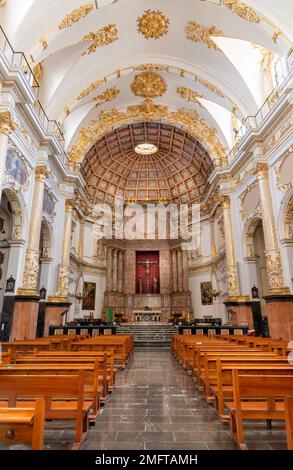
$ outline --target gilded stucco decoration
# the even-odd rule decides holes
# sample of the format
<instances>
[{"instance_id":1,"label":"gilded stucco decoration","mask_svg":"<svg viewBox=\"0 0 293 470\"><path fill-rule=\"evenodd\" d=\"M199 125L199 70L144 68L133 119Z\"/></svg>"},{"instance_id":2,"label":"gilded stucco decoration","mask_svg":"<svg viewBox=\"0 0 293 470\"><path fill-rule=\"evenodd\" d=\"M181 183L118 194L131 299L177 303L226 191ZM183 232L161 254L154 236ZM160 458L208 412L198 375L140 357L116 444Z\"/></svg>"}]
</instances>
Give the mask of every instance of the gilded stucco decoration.
<instances>
[{"instance_id":1,"label":"gilded stucco decoration","mask_svg":"<svg viewBox=\"0 0 293 470\"><path fill-rule=\"evenodd\" d=\"M154 98L162 96L166 93L167 89L167 84L164 78L159 74L152 71L147 71L135 76L132 82L131 86L131 90L134 95L145 98Z\"/></svg>"},{"instance_id":2,"label":"gilded stucco decoration","mask_svg":"<svg viewBox=\"0 0 293 470\"><path fill-rule=\"evenodd\" d=\"M293 187L293 145L286 152L283 156L280 164L276 168L275 166L275 171L277 179L277 188L284 192Z\"/></svg>"},{"instance_id":3,"label":"gilded stucco decoration","mask_svg":"<svg viewBox=\"0 0 293 470\"><path fill-rule=\"evenodd\" d=\"M254 9L248 6L244 3L237 0L222 0L222 4L225 6L235 14L249 22L256 23L260 23L261 19L257 14Z\"/></svg>"},{"instance_id":4,"label":"gilded stucco decoration","mask_svg":"<svg viewBox=\"0 0 293 470\"><path fill-rule=\"evenodd\" d=\"M200 98L203 98L203 95L191 89L183 87L179 87L177 90L178 95L183 99L188 102L193 102L199 104L201 103L197 100Z\"/></svg>"},{"instance_id":5,"label":"gilded stucco decoration","mask_svg":"<svg viewBox=\"0 0 293 470\"><path fill-rule=\"evenodd\" d=\"M0 6L4 6L6 4L7 0L0 0Z\"/></svg>"},{"instance_id":6,"label":"gilded stucco decoration","mask_svg":"<svg viewBox=\"0 0 293 470\"><path fill-rule=\"evenodd\" d=\"M186 35L187 39L192 40L190 41L206 44L208 48L216 50L221 52L220 48L216 44L211 38L211 36L219 36L220 38L224 34L214 26L209 27L201 25L195 21L189 21L186 27Z\"/></svg>"},{"instance_id":7,"label":"gilded stucco decoration","mask_svg":"<svg viewBox=\"0 0 293 470\"><path fill-rule=\"evenodd\" d=\"M215 160L215 165L225 165L227 162L227 156L225 148L217 136L217 132L215 128L210 128L203 118L202 120L195 110L190 111L183 109L176 111L171 111L167 106L159 105L155 105L151 99L146 99L143 103L128 107L126 111L120 111L114 108L110 111L101 110L98 120L93 121L87 128L81 129L78 139L73 145L69 153L71 160L80 161L92 145L95 142L104 136L113 126L120 125L132 120L143 119L162 119L174 124L180 125L199 140L205 143L208 147Z\"/></svg>"},{"instance_id":8,"label":"gilded stucco decoration","mask_svg":"<svg viewBox=\"0 0 293 470\"><path fill-rule=\"evenodd\" d=\"M213 93L219 96L220 97L224 98L225 96L224 94L219 88L212 84L208 81L207 80L198 78L197 80L200 84Z\"/></svg>"},{"instance_id":9,"label":"gilded stucco decoration","mask_svg":"<svg viewBox=\"0 0 293 470\"><path fill-rule=\"evenodd\" d=\"M289 239L293 239L293 198L292 196L289 202L285 211L285 221L284 219L285 225L285 238Z\"/></svg>"},{"instance_id":10,"label":"gilded stucco decoration","mask_svg":"<svg viewBox=\"0 0 293 470\"><path fill-rule=\"evenodd\" d=\"M145 11L143 15L137 19L137 28L138 32L142 34L146 39L158 39L166 35L168 31L169 25L169 20L161 11L157 10L152 10L148 9L150 10Z\"/></svg>"},{"instance_id":11,"label":"gilded stucco decoration","mask_svg":"<svg viewBox=\"0 0 293 470\"><path fill-rule=\"evenodd\" d=\"M39 41L41 44L44 50L47 49L48 45L48 44L47 40L45 36L42 36Z\"/></svg>"},{"instance_id":12,"label":"gilded stucco decoration","mask_svg":"<svg viewBox=\"0 0 293 470\"><path fill-rule=\"evenodd\" d=\"M102 93L101 94L94 97L94 99L97 103L97 106L100 106L105 103L113 100L119 95L120 91L120 90L115 87L113 87L106 90Z\"/></svg>"},{"instance_id":13,"label":"gilded stucco decoration","mask_svg":"<svg viewBox=\"0 0 293 470\"><path fill-rule=\"evenodd\" d=\"M95 52L98 48L104 46L109 45L118 40L118 30L116 24L108 24L108 25L100 29L96 32L91 32L83 37L83 41L92 42L92 43L86 50L83 54L91 54Z\"/></svg>"},{"instance_id":14,"label":"gilded stucco decoration","mask_svg":"<svg viewBox=\"0 0 293 470\"><path fill-rule=\"evenodd\" d=\"M3 111L5 112L0 112L0 134L3 134L8 135L16 129L16 125L9 111Z\"/></svg>"},{"instance_id":15,"label":"gilded stucco decoration","mask_svg":"<svg viewBox=\"0 0 293 470\"><path fill-rule=\"evenodd\" d=\"M105 83L105 80L98 80L94 82L89 86L82 91L77 98L77 100L80 100L87 96L92 92L94 91L98 88Z\"/></svg>"},{"instance_id":16,"label":"gilded stucco decoration","mask_svg":"<svg viewBox=\"0 0 293 470\"><path fill-rule=\"evenodd\" d=\"M88 3L83 5L78 8L77 8L70 13L66 15L60 23L59 22L58 28L61 30L71 27L74 23L76 23L86 16L90 13L91 13L94 8L93 4Z\"/></svg>"}]
</instances>

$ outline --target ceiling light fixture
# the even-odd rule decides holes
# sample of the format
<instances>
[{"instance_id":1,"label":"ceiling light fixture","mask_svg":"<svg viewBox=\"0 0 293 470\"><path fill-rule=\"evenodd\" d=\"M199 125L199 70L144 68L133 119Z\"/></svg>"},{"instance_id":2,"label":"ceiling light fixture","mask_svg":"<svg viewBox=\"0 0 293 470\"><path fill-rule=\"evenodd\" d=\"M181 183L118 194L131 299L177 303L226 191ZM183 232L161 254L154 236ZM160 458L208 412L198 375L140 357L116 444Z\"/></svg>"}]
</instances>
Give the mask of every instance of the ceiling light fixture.
<instances>
[{"instance_id":1,"label":"ceiling light fixture","mask_svg":"<svg viewBox=\"0 0 293 470\"><path fill-rule=\"evenodd\" d=\"M151 155L155 154L158 150L157 146L153 144L145 143L144 143L136 146L135 149L134 149L137 154L144 155Z\"/></svg>"}]
</instances>

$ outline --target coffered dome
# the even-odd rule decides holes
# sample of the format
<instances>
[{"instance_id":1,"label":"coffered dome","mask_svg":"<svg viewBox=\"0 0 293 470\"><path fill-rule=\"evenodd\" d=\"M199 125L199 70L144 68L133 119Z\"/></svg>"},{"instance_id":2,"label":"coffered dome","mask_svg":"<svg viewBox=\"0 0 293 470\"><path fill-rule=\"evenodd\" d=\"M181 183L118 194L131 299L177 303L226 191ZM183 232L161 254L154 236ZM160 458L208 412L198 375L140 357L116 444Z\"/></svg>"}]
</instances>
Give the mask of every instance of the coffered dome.
<instances>
[{"instance_id":1,"label":"coffered dome","mask_svg":"<svg viewBox=\"0 0 293 470\"><path fill-rule=\"evenodd\" d=\"M88 194L93 204L104 202L108 204L113 204L116 196L122 197L127 202L143 202L184 203L201 202L208 188L208 177L212 170L213 164L209 155L203 147L195 138L179 128L165 124L152 122L144 122L124 126L109 133L94 145L86 156L82 164L82 172L85 179ZM148 143L157 148L157 152L147 154L137 153L137 146Z\"/></svg>"}]
</instances>

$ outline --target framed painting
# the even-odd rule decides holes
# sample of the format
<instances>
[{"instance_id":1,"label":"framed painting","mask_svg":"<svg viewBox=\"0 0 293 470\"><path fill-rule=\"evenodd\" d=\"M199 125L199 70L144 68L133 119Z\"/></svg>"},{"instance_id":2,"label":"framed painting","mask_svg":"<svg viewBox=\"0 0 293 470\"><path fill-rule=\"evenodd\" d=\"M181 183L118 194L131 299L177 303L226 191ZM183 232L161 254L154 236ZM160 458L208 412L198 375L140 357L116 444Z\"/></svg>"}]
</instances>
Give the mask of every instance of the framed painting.
<instances>
[{"instance_id":1,"label":"framed painting","mask_svg":"<svg viewBox=\"0 0 293 470\"><path fill-rule=\"evenodd\" d=\"M209 282L202 282L201 285L201 299L202 305L212 305L213 303L213 297L211 293L212 289L212 285L211 282L207 281Z\"/></svg>"},{"instance_id":2,"label":"framed painting","mask_svg":"<svg viewBox=\"0 0 293 470\"><path fill-rule=\"evenodd\" d=\"M88 282L84 282L84 289L83 294L82 309L85 310L95 310L95 303L96 287L96 283Z\"/></svg>"}]
</instances>

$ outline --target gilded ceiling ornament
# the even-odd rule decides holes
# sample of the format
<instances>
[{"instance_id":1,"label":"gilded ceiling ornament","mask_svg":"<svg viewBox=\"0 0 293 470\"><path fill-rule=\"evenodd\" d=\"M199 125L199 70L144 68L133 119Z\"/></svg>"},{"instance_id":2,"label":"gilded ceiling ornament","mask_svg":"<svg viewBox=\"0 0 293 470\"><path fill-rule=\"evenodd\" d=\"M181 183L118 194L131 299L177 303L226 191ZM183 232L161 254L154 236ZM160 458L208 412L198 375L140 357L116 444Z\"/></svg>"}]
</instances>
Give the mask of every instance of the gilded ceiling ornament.
<instances>
[{"instance_id":1,"label":"gilded ceiling ornament","mask_svg":"<svg viewBox=\"0 0 293 470\"><path fill-rule=\"evenodd\" d=\"M88 87L81 92L77 98L77 100L80 100L87 96L93 91L95 90L103 84L105 83L105 80L98 80L94 82Z\"/></svg>"},{"instance_id":2,"label":"gilded ceiling ornament","mask_svg":"<svg viewBox=\"0 0 293 470\"><path fill-rule=\"evenodd\" d=\"M225 148L217 136L217 132L215 128L210 128L203 118L202 120L195 110L189 111L184 109L180 109L176 112L172 111L166 106L154 104L151 99L146 99L143 103L129 107L126 111L119 111L115 108L110 111L104 110L100 112L98 119L94 121L86 128L81 129L78 139L73 145L69 154L71 159L75 161L80 161L93 144L111 130L113 126L125 124L128 120L139 120L145 118L153 120L162 119L167 121L172 124L179 125L186 129L189 133L199 140L204 142L208 146L216 165L223 165L227 164L227 156Z\"/></svg>"},{"instance_id":3,"label":"gilded ceiling ornament","mask_svg":"<svg viewBox=\"0 0 293 470\"><path fill-rule=\"evenodd\" d=\"M154 98L159 97L165 94L167 90L167 84L164 78L160 75L156 73L151 71L147 71L135 76L133 81L131 85L131 90L135 96L139 96L145 98Z\"/></svg>"},{"instance_id":4,"label":"gilded ceiling ornament","mask_svg":"<svg viewBox=\"0 0 293 470\"><path fill-rule=\"evenodd\" d=\"M93 4L84 4L67 15L63 19L58 26L60 30L62 30L70 27L81 19L85 17L93 10L94 6Z\"/></svg>"},{"instance_id":5,"label":"gilded ceiling ornament","mask_svg":"<svg viewBox=\"0 0 293 470\"><path fill-rule=\"evenodd\" d=\"M197 92L189 88L181 87L180 86L177 90L177 92L181 98L188 102L193 102L199 104L198 98L204 98L204 96Z\"/></svg>"},{"instance_id":6,"label":"gilded ceiling ornament","mask_svg":"<svg viewBox=\"0 0 293 470\"><path fill-rule=\"evenodd\" d=\"M48 45L47 38L46 40L45 36L42 36L39 41L43 47L43 49L47 49Z\"/></svg>"},{"instance_id":7,"label":"gilded ceiling ornament","mask_svg":"<svg viewBox=\"0 0 293 470\"><path fill-rule=\"evenodd\" d=\"M41 78L43 73L43 61L40 62L35 66L33 70L34 74L35 77L37 81L40 81Z\"/></svg>"},{"instance_id":8,"label":"gilded ceiling ornament","mask_svg":"<svg viewBox=\"0 0 293 470\"><path fill-rule=\"evenodd\" d=\"M135 66L134 69L136 71L151 71L155 70L158 71L167 72L168 70L168 66L164 65L156 64L142 64L144 65Z\"/></svg>"},{"instance_id":9,"label":"gilded ceiling ornament","mask_svg":"<svg viewBox=\"0 0 293 470\"><path fill-rule=\"evenodd\" d=\"M223 36L223 33L214 26L208 27L202 25L194 21L189 21L186 27L186 35L188 39L194 42L204 43L210 48L221 52L220 48L216 44L209 36Z\"/></svg>"},{"instance_id":10,"label":"gilded ceiling ornament","mask_svg":"<svg viewBox=\"0 0 293 470\"><path fill-rule=\"evenodd\" d=\"M244 3L237 0L222 0L223 5L227 7L229 9L235 14L249 22L257 23L261 23L261 19L257 14L254 9L248 6Z\"/></svg>"},{"instance_id":11,"label":"gilded ceiling ornament","mask_svg":"<svg viewBox=\"0 0 293 470\"><path fill-rule=\"evenodd\" d=\"M197 81L206 88L217 95L224 98L225 96L222 92L222 91L217 88L217 87L206 80L198 78Z\"/></svg>"},{"instance_id":12,"label":"gilded ceiling ornament","mask_svg":"<svg viewBox=\"0 0 293 470\"><path fill-rule=\"evenodd\" d=\"M83 55L87 54L91 54L95 52L98 47L109 45L118 40L118 30L116 24L110 24L95 32L91 32L85 36L84 35L83 41L93 42L92 43L83 54Z\"/></svg>"},{"instance_id":13,"label":"gilded ceiling ornament","mask_svg":"<svg viewBox=\"0 0 293 470\"><path fill-rule=\"evenodd\" d=\"M102 93L93 98L95 99L93 100L97 101L97 106L103 105L102 104L113 100L119 95L120 91L120 90L115 87L113 87L106 90Z\"/></svg>"},{"instance_id":14,"label":"gilded ceiling ornament","mask_svg":"<svg viewBox=\"0 0 293 470\"><path fill-rule=\"evenodd\" d=\"M148 9L150 10L145 11L143 16L139 17L137 21L137 28L138 32L142 34L145 38L150 39L157 39L162 37L167 34L169 25L169 20L163 13L158 10L152 10Z\"/></svg>"},{"instance_id":15,"label":"gilded ceiling ornament","mask_svg":"<svg viewBox=\"0 0 293 470\"><path fill-rule=\"evenodd\" d=\"M4 6L6 4L7 0L0 0L0 6Z\"/></svg>"}]
</instances>

